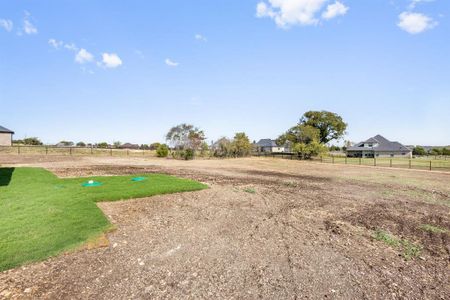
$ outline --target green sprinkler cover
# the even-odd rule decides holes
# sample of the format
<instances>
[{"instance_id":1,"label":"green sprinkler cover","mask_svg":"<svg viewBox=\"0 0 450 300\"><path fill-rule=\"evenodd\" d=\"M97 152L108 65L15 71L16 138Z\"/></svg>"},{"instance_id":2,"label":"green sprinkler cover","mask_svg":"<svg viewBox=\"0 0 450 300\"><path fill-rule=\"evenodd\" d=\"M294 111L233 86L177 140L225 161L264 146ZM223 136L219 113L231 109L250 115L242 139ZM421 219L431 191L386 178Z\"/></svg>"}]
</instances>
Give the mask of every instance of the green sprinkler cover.
<instances>
[{"instance_id":1,"label":"green sprinkler cover","mask_svg":"<svg viewBox=\"0 0 450 300\"><path fill-rule=\"evenodd\" d=\"M83 187L92 187L101 186L102 184L101 182L97 182L92 180L89 181L82 184Z\"/></svg>"},{"instance_id":2,"label":"green sprinkler cover","mask_svg":"<svg viewBox=\"0 0 450 300\"><path fill-rule=\"evenodd\" d=\"M135 177L131 179L132 181L136 182L143 181L147 179L146 177Z\"/></svg>"}]
</instances>

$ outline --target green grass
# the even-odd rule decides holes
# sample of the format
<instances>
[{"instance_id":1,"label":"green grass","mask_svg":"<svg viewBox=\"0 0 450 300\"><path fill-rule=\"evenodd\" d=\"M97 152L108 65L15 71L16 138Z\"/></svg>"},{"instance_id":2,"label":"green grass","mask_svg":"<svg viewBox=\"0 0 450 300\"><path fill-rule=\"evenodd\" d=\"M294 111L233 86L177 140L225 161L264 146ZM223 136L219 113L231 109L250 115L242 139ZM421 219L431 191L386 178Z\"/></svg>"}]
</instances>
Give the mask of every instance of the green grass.
<instances>
[{"instance_id":1,"label":"green grass","mask_svg":"<svg viewBox=\"0 0 450 300\"><path fill-rule=\"evenodd\" d=\"M144 197L155 195L205 189L207 186L198 182L166 175L152 174L125 176L95 177L67 179L60 179L48 171L38 168L0 168L0 271L15 267L25 263L44 259L70 249L74 249L87 241L99 236L112 227L107 219L95 203L101 201L111 201ZM80 185L88 180L95 180L104 184L98 187L84 187ZM131 181L132 177L145 176L146 180L138 182Z\"/></svg>"},{"instance_id":2,"label":"green grass","mask_svg":"<svg viewBox=\"0 0 450 300\"><path fill-rule=\"evenodd\" d=\"M416 257L420 255L422 248L421 246L413 243L408 240L399 238L383 230L377 229L374 234L374 238L379 241L381 241L393 248L400 249L405 260L409 260Z\"/></svg>"},{"instance_id":3,"label":"green grass","mask_svg":"<svg viewBox=\"0 0 450 300\"><path fill-rule=\"evenodd\" d=\"M255 192L257 191L253 188L245 188L244 191L245 192L253 194L257 193Z\"/></svg>"},{"instance_id":4,"label":"green grass","mask_svg":"<svg viewBox=\"0 0 450 300\"><path fill-rule=\"evenodd\" d=\"M422 230L434 233L446 233L448 231L447 229L436 226L435 226L428 224L422 224L420 227Z\"/></svg>"}]
</instances>

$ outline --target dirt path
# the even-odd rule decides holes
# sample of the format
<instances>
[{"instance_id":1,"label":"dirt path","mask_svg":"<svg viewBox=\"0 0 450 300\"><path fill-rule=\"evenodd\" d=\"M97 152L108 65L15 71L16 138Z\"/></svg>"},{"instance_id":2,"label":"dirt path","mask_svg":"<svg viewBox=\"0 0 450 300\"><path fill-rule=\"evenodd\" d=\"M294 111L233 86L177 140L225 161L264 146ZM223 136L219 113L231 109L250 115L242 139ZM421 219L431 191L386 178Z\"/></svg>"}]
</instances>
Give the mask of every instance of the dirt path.
<instances>
[{"instance_id":1,"label":"dirt path","mask_svg":"<svg viewBox=\"0 0 450 300\"><path fill-rule=\"evenodd\" d=\"M109 246L101 248L79 251L20 268L0 273L0 298L97 299L209 298L322 299L450 299L450 242L448 233L434 234L418 229L422 223L431 223L450 230L449 177L421 172L351 168L261 159L183 162L168 160L151 160L98 158L92 159L41 161L37 163L26 161L10 161L47 167L60 176L105 175L150 172L162 172L195 179L208 183L211 189L198 192L169 195L119 202L106 202L98 204L118 230L108 234ZM400 251L372 238L375 228L381 228L422 245L423 249L419 257L411 260L404 260Z\"/></svg>"}]
</instances>

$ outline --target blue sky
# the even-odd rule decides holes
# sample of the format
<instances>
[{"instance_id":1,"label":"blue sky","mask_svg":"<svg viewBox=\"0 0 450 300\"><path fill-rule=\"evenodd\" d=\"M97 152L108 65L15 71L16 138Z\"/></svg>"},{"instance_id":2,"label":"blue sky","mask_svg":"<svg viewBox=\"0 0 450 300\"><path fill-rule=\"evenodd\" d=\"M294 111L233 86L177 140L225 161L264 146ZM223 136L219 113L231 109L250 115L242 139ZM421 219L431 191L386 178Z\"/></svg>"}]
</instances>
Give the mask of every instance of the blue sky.
<instances>
[{"instance_id":1,"label":"blue sky","mask_svg":"<svg viewBox=\"0 0 450 300\"><path fill-rule=\"evenodd\" d=\"M244 130L251 139L274 138L296 123L304 112L310 110L328 110L340 114L349 125L346 138L356 142L379 133L390 139L409 144L437 145L450 144L450 2L445 0L372 0L286 0L106 1L12 1L0 0L0 124L15 131L16 137L37 136L49 143L65 140L93 142L106 141L145 143L160 141L171 126L184 122L192 123L205 130L209 141Z\"/></svg>"}]
</instances>

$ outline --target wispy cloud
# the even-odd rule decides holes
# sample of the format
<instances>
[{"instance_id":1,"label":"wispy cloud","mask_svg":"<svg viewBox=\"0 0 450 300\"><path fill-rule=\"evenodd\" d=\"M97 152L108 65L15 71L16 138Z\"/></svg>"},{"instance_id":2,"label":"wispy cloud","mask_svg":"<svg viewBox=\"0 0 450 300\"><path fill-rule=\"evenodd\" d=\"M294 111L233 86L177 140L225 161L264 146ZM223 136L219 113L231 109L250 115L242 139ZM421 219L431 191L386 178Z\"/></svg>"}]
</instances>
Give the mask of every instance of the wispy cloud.
<instances>
[{"instance_id":1,"label":"wispy cloud","mask_svg":"<svg viewBox=\"0 0 450 300\"><path fill-rule=\"evenodd\" d=\"M417 34L431 29L435 27L438 23L431 18L426 15L420 13L408 12L404 12L399 15L399 21L397 24L401 29L411 34Z\"/></svg>"},{"instance_id":2,"label":"wispy cloud","mask_svg":"<svg viewBox=\"0 0 450 300\"><path fill-rule=\"evenodd\" d=\"M429 2L433 2L435 0L412 0L409 5L408 8L408 9L412 10L415 9L418 4Z\"/></svg>"},{"instance_id":3,"label":"wispy cloud","mask_svg":"<svg viewBox=\"0 0 450 300\"><path fill-rule=\"evenodd\" d=\"M23 32L24 32L29 35L37 34L38 32L38 31L37 27L33 25L30 19L31 19L31 15L29 12L25 11L25 16L23 20ZM18 33L21 34L21 32Z\"/></svg>"},{"instance_id":4,"label":"wispy cloud","mask_svg":"<svg viewBox=\"0 0 450 300\"><path fill-rule=\"evenodd\" d=\"M206 42L207 40L208 39L204 36L200 34L195 34L194 38L199 41L201 41Z\"/></svg>"},{"instance_id":5,"label":"wispy cloud","mask_svg":"<svg viewBox=\"0 0 450 300\"><path fill-rule=\"evenodd\" d=\"M177 62L175 62L169 58L165 59L166 66L167 65L171 67L176 67L180 64Z\"/></svg>"},{"instance_id":6,"label":"wispy cloud","mask_svg":"<svg viewBox=\"0 0 450 300\"><path fill-rule=\"evenodd\" d=\"M326 11L323 12L322 17L324 19L328 20L334 18L338 16L345 15L349 9L350 8L346 6L342 3L338 1L337 1L333 4L328 5Z\"/></svg>"},{"instance_id":7,"label":"wispy cloud","mask_svg":"<svg viewBox=\"0 0 450 300\"><path fill-rule=\"evenodd\" d=\"M64 44L64 42L63 41L59 41L55 39L49 39L48 42L49 45L56 49L60 49Z\"/></svg>"},{"instance_id":8,"label":"wispy cloud","mask_svg":"<svg viewBox=\"0 0 450 300\"><path fill-rule=\"evenodd\" d=\"M122 65L122 61L120 57L117 54L113 53L103 53L102 56L102 60L99 64L99 66L102 66L106 68L116 68Z\"/></svg>"},{"instance_id":9,"label":"wispy cloud","mask_svg":"<svg viewBox=\"0 0 450 300\"><path fill-rule=\"evenodd\" d=\"M13 22L11 20L7 19L0 19L0 27L9 32L11 32L13 28Z\"/></svg>"},{"instance_id":10,"label":"wispy cloud","mask_svg":"<svg viewBox=\"0 0 450 300\"><path fill-rule=\"evenodd\" d=\"M86 63L93 62L94 60L94 56L84 48L82 48L76 53L75 57L75 61L80 64L84 64Z\"/></svg>"}]
</instances>

